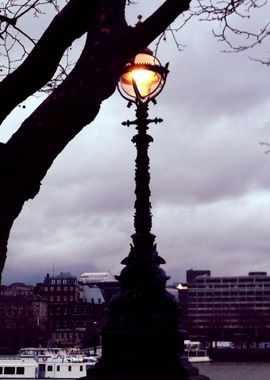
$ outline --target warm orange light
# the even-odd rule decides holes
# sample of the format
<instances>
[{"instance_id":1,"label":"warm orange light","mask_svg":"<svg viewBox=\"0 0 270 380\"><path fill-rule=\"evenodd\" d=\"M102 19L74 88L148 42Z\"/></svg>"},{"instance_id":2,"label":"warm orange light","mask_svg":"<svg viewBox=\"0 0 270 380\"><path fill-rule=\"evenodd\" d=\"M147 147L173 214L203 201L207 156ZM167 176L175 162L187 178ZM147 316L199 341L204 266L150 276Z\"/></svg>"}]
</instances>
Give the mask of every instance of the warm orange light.
<instances>
[{"instance_id":1,"label":"warm orange light","mask_svg":"<svg viewBox=\"0 0 270 380\"><path fill-rule=\"evenodd\" d=\"M120 82L124 90L131 96L137 97L134 88L134 84L136 84L138 90L141 97L147 97L159 86L161 79L161 75L150 70L141 68L139 69L135 69L131 71L124 74L121 79Z\"/></svg>"},{"instance_id":2,"label":"warm orange light","mask_svg":"<svg viewBox=\"0 0 270 380\"><path fill-rule=\"evenodd\" d=\"M148 70L139 69L137 70L133 70L132 73L132 77L134 80L142 97L146 97L150 95L157 86L158 88L159 82L160 84L161 77L160 75L152 71Z\"/></svg>"},{"instance_id":3,"label":"warm orange light","mask_svg":"<svg viewBox=\"0 0 270 380\"><path fill-rule=\"evenodd\" d=\"M149 49L145 53L140 53L136 56L132 62L126 65L124 73L121 75L119 83L121 88L129 97L134 98L139 98L142 100L150 98L160 91L164 84L165 78L163 70L160 63L152 54Z\"/></svg>"}]
</instances>

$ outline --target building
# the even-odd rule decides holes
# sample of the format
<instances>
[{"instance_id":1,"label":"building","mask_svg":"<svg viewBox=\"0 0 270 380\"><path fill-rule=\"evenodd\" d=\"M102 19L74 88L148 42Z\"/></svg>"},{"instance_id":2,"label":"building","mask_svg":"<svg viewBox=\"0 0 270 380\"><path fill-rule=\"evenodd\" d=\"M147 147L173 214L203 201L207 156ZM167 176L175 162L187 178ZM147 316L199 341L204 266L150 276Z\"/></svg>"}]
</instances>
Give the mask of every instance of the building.
<instances>
[{"instance_id":1,"label":"building","mask_svg":"<svg viewBox=\"0 0 270 380\"><path fill-rule=\"evenodd\" d=\"M8 286L2 285L1 288L1 295L6 296L28 295L32 295L33 293L33 288L35 288L31 285L27 285L23 283L17 282L16 283L12 283L12 284Z\"/></svg>"},{"instance_id":2,"label":"building","mask_svg":"<svg viewBox=\"0 0 270 380\"><path fill-rule=\"evenodd\" d=\"M193 282L196 277L201 276L209 276L211 275L211 271L209 270L195 270L191 269L186 271L186 279L187 283L189 283Z\"/></svg>"},{"instance_id":3,"label":"building","mask_svg":"<svg viewBox=\"0 0 270 380\"><path fill-rule=\"evenodd\" d=\"M86 342L91 342L91 338L88 334L96 335L104 318L105 312L105 304L102 291L93 283L89 284L79 282L76 277L68 273L61 272L59 275L54 276L46 275L43 282L36 285L35 292L45 298L48 303L48 329L51 338L49 342L50 345L66 347L80 346Z\"/></svg>"},{"instance_id":4,"label":"building","mask_svg":"<svg viewBox=\"0 0 270 380\"><path fill-rule=\"evenodd\" d=\"M241 344L245 341L256 342L270 340L270 276L265 272L251 272L246 276L212 277L210 271L193 271L189 269L187 279L186 290L182 292L182 296L185 300L186 316L185 325L192 339L201 340L229 340Z\"/></svg>"},{"instance_id":5,"label":"building","mask_svg":"<svg viewBox=\"0 0 270 380\"><path fill-rule=\"evenodd\" d=\"M76 277L69 273L61 272L60 274L51 276L47 273L42 283L37 283L35 289L35 293L39 294L47 301L48 307L48 335L50 336L49 345L70 346L79 345L84 336L84 334L89 317L89 313L86 304L79 308L77 306L81 304L80 288Z\"/></svg>"},{"instance_id":6,"label":"building","mask_svg":"<svg viewBox=\"0 0 270 380\"><path fill-rule=\"evenodd\" d=\"M0 346L6 353L11 352L16 353L18 349L24 346L35 346L47 342L46 332L47 334L47 303L41 296L30 294L17 294L13 295L1 295L0 302Z\"/></svg>"},{"instance_id":7,"label":"building","mask_svg":"<svg viewBox=\"0 0 270 380\"><path fill-rule=\"evenodd\" d=\"M78 283L77 278L69 273L62 272L56 276L51 276L47 273L44 279L43 283L38 283L35 289L37 293L42 295L50 304L55 303L62 303L75 302L79 301L80 297L80 289Z\"/></svg>"}]
</instances>

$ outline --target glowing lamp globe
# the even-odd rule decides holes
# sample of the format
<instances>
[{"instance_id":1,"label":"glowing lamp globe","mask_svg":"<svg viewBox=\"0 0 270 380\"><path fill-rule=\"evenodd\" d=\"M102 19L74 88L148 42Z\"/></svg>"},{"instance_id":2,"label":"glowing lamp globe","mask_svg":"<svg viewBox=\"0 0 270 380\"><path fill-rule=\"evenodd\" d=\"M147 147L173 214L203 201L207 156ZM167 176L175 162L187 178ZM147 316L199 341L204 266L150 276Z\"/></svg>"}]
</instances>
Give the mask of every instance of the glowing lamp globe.
<instances>
[{"instance_id":1,"label":"glowing lamp globe","mask_svg":"<svg viewBox=\"0 0 270 380\"><path fill-rule=\"evenodd\" d=\"M125 67L119 81L119 90L122 96L128 100L146 101L152 100L160 93L164 86L168 72L167 65L163 67L157 58L153 56L153 54L150 49L145 49L144 51L136 55Z\"/></svg>"}]
</instances>

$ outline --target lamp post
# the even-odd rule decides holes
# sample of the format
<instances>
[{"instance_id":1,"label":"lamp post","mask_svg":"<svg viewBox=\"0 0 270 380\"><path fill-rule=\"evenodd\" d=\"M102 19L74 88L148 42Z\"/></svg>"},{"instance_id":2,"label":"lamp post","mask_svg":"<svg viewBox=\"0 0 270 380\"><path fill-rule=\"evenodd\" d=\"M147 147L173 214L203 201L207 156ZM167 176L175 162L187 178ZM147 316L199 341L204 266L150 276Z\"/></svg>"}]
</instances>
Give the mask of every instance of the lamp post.
<instances>
[{"instance_id":1,"label":"lamp post","mask_svg":"<svg viewBox=\"0 0 270 380\"><path fill-rule=\"evenodd\" d=\"M153 119L148 119L148 108L150 100L155 103L155 98L162 90L164 86L168 72L168 64L163 68L159 61L154 57L149 49L145 49L142 53L136 55L134 59L126 65L120 79L118 88L120 93L128 102L129 107L134 103L136 107L136 120L121 123L127 127L135 125L137 133L131 141L136 145L137 155L135 162L136 167L135 174L135 196L136 194L135 207L134 224L135 232L132 236L133 243L129 257L125 259L121 262L127 266L134 265L141 267L152 263L161 264L166 262L158 256L155 244L155 235L151 234L152 223L152 219L150 197L150 169L148 153L148 148L153 139L147 132L149 124L162 122L162 119L157 118ZM119 280L121 284L121 278Z\"/></svg>"},{"instance_id":2,"label":"lamp post","mask_svg":"<svg viewBox=\"0 0 270 380\"><path fill-rule=\"evenodd\" d=\"M167 375L174 374L185 376L189 373L180 359L183 348L183 339L179 336L178 319L179 314L176 300L166 290L166 283L169 278L160 266L166 261L159 256L156 248L155 235L151 233L152 221L149 185L150 181L148 148L153 139L147 132L151 123L158 123L163 120L158 118L148 119L148 108L150 102L156 103L155 98L162 91L168 72L168 64L163 67L150 50L146 49L125 66L119 81L119 92L128 102L129 108L133 103L136 107L136 120L123 122L125 126L135 126L137 133L132 139L137 151L135 163L135 208L134 223L135 233L131 236L132 240L129 255L120 262L125 266L119 276L115 276L120 283L121 289L119 295L112 300L110 304L108 321L102 333L102 356L98 364L100 368L106 369L110 372L129 374L163 374ZM194 368L192 373L198 373Z\"/></svg>"}]
</instances>

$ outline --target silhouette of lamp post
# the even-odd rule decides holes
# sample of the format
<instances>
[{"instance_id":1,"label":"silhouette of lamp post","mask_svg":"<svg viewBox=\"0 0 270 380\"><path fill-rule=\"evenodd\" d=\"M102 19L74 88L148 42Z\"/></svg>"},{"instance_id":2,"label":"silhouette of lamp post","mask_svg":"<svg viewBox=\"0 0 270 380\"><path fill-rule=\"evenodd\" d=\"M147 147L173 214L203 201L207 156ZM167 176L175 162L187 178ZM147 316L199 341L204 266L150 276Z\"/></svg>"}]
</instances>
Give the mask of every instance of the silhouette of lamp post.
<instances>
[{"instance_id":1,"label":"silhouette of lamp post","mask_svg":"<svg viewBox=\"0 0 270 380\"><path fill-rule=\"evenodd\" d=\"M158 264L164 263L164 260L158 257L154 243L156 237L151 233L152 221L150 197L151 192L149 186L150 180L149 165L148 148L153 139L147 132L149 124L162 122L161 118L148 119L148 108L150 101L156 103L155 98L162 90L164 86L168 72L168 63L164 68L160 63L152 54L150 50L146 50L136 55L132 61L126 65L120 79L118 88L120 93L124 99L128 100L128 107L135 103L136 109L136 120L123 122L122 124L129 127L134 125L138 133L133 137L132 141L136 146L137 151L135 177L135 192L136 196L134 222L135 234L132 235L133 244L129 257L123 260L122 264L135 266L148 265L150 262Z\"/></svg>"},{"instance_id":2,"label":"silhouette of lamp post","mask_svg":"<svg viewBox=\"0 0 270 380\"><path fill-rule=\"evenodd\" d=\"M102 356L98 365L112 372L137 373L171 374L188 374L180 359L183 348L183 339L179 336L178 319L179 315L177 303L174 297L166 291L166 283L169 278L160 266L166 261L159 256L156 248L155 235L151 233L152 221L149 184L150 180L148 148L153 139L147 132L149 124L163 122L160 118L148 119L148 108L150 102L156 103L155 98L163 89L168 72L168 64L163 67L148 48L138 54L125 67L120 78L118 88L122 97L128 101L128 107L134 104L136 108L136 120L121 123L126 126L135 126L137 133L132 139L137 151L135 162L135 208L134 223L135 233L131 236L132 240L129 255L122 260L121 264L125 265L119 276L114 277L120 282L121 290L118 296L110 302L108 321L102 332Z\"/></svg>"}]
</instances>

